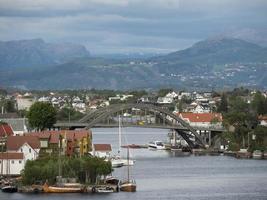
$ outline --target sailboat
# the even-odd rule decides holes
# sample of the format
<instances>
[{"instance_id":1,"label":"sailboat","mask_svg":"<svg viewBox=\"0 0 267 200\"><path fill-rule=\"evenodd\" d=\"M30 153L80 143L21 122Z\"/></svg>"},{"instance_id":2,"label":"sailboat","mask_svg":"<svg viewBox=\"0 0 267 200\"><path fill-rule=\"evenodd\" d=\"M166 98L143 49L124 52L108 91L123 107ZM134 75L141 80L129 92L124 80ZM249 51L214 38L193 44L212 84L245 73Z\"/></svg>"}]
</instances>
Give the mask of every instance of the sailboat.
<instances>
[{"instance_id":1,"label":"sailboat","mask_svg":"<svg viewBox=\"0 0 267 200\"><path fill-rule=\"evenodd\" d=\"M128 162L128 174L127 178L128 177L126 181L122 181L120 184L120 189L121 191L130 192L135 192L136 190L137 185L136 184L135 180L131 179L130 178L130 167ZM129 163L129 148L127 148L127 159Z\"/></svg>"},{"instance_id":2,"label":"sailboat","mask_svg":"<svg viewBox=\"0 0 267 200\"><path fill-rule=\"evenodd\" d=\"M118 155L111 159L112 167L117 167L126 166L130 165L130 166L134 165L134 160L124 159L122 159L120 155L121 151L122 142L121 131L122 133L121 128L121 118L119 114L119 144Z\"/></svg>"}]
</instances>

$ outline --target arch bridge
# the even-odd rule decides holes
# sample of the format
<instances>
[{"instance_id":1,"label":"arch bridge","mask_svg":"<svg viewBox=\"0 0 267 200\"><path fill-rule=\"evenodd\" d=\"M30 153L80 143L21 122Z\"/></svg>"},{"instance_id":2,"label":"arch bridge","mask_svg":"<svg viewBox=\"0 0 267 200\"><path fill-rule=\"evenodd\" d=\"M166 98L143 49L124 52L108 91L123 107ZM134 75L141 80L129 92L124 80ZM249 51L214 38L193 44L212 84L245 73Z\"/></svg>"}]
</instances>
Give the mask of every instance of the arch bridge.
<instances>
[{"instance_id":1,"label":"arch bridge","mask_svg":"<svg viewBox=\"0 0 267 200\"><path fill-rule=\"evenodd\" d=\"M81 119L77 122L59 122L54 125L56 127L67 127L71 129L78 128L82 128L89 129L95 127L118 127L118 115L121 116L121 120L124 127L132 127L159 128L172 129L184 139L192 149L196 146L204 148L207 142L197 131L186 122L178 116L168 110L168 109L151 104L138 104L117 104L111 105L107 107L95 110L88 113ZM134 115L134 113L138 115Z\"/></svg>"}]
</instances>

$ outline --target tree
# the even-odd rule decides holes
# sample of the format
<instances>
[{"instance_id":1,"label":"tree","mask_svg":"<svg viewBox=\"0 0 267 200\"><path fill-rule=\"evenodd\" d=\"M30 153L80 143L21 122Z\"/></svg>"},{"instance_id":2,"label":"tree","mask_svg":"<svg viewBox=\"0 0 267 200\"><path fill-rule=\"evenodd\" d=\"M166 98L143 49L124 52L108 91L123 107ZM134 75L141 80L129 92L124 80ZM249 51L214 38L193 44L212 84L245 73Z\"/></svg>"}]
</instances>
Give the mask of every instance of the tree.
<instances>
[{"instance_id":1,"label":"tree","mask_svg":"<svg viewBox=\"0 0 267 200\"><path fill-rule=\"evenodd\" d=\"M252 106L255 110L258 115L260 115L267 114L267 99L259 92L257 92L254 97L253 101L252 102Z\"/></svg>"},{"instance_id":2,"label":"tree","mask_svg":"<svg viewBox=\"0 0 267 200\"><path fill-rule=\"evenodd\" d=\"M47 128L51 128L56 121L56 110L51 104L42 102L36 102L31 106L27 115L29 121L29 125L33 128L36 128L37 130L41 130L41 131Z\"/></svg>"},{"instance_id":3,"label":"tree","mask_svg":"<svg viewBox=\"0 0 267 200\"><path fill-rule=\"evenodd\" d=\"M227 97L225 93L223 93L221 99L221 101L218 107L218 112L227 112L228 110L228 102Z\"/></svg>"}]
</instances>

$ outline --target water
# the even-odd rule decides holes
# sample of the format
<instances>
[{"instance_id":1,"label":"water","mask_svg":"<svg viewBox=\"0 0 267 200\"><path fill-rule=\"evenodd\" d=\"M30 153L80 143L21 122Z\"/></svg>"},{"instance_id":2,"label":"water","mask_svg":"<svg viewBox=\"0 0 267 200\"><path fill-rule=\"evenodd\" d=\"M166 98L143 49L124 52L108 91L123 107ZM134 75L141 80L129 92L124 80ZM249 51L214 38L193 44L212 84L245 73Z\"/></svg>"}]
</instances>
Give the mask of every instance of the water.
<instances>
[{"instance_id":1,"label":"water","mask_svg":"<svg viewBox=\"0 0 267 200\"><path fill-rule=\"evenodd\" d=\"M165 199L176 200L180 199L191 200L252 200L267 200L267 161L263 160L241 160L225 156L196 156L178 157L173 154L166 151L154 151L146 149L132 149L131 154L136 161L135 166L131 168L131 176L134 177L137 183L137 193L125 193L123 192L103 195L79 194L47 194L33 195L16 193L14 194L8 194L0 193L0 200L23 200L40 199L59 200L64 199L68 200L75 199L91 199L98 200L102 199L115 200L121 200L125 199L129 200L148 199L154 200ZM144 144L153 140L166 140L167 130L134 128L124 128L123 133L124 145L127 138L128 144ZM114 153L118 150L118 129L93 129L94 143L111 143ZM127 167L116 169L113 174L121 178L126 177ZM121 154L126 155L125 148Z\"/></svg>"}]
</instances>

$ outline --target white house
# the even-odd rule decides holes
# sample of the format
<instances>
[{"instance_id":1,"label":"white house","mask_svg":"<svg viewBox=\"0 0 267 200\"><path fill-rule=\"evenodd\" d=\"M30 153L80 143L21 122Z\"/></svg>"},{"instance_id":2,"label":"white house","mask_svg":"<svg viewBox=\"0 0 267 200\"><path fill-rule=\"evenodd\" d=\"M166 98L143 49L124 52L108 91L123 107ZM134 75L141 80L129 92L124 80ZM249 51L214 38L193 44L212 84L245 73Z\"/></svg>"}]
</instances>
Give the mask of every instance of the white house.
<instances>
[{"instance_id":1,"label":"white house","mask_svg":"<svg viewBox=\"0 0 267 200\"><path fill-rule=\"evenodd\" d=\"M40 145L39 138L36 136L9 136L7 139L7 152L14 153L23 153L25 162L26 161L29 160L34 160L38 157L40 149Z\"/></svg>"},{"instance_id":2,"label":"white house","mask_svg":"<svg viewBox=\"0 0 267 200\"><path fill-rule=\"evenodd\" d=\"M93 156L96 156L102 158L109 158L111 155L111 150L112 152L111 145L109 144L93 144L92 153Z\"/></svg>"},{"instance_id":3,"label":"white house","mask_svg":"<svg viewBox=\"0 0 267 200\"><path fill-rule=\"evenodd\" d=\"M23 153L3 152L5 153L0 153L0 173L3 175L14 175L12 176L20 175L20 172L24 169L25 163L26 162L24 158Z\"/></svg>"},{"instance_id":4,"label":"white house","mask_svg":"<svg viewBox=\"0 0 267 200\"><path fill-rule=\"evenodd\" d=\"M173 102L173 98L169 97L158 97L157 102L159 104L171 104Z\"/></svg>"}]
</instances>

